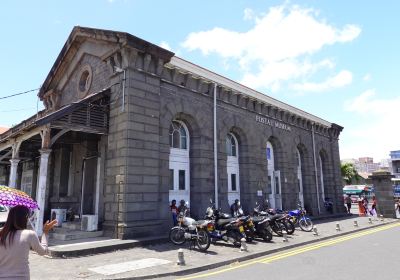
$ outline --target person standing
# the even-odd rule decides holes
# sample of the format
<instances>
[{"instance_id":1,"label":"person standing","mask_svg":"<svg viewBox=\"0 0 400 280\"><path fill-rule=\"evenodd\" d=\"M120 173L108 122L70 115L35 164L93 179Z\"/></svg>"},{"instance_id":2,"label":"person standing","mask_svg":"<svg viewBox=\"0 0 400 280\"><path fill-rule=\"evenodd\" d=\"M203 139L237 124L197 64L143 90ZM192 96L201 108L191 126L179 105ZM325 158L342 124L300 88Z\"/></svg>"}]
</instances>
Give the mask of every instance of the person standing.
<instances>
[{"instance_id":1,"label":"person standing","mask_svg":"<svg viewBox=\"0 0 400 280\"><path fill-rule=\"evenodd\" d=\"M373 196L372 199L372 204L371 208L370 213L372 216L377 216L376 205L377 207L377 201L375 196Z\"/></svg>"},{"instance_id":2,"label":"person standing","mask_svg":"<svg viewBox=\"0 0 400 280\"><path fill-rule=\"evenodd\" d=\"M369 213L368 204L369 203L367 198L365 196L363 199L363 204L365 216L368 216Z\"/></svg>"},{"instance_id":3,"label":"person standing","mask_svg":"<svg viewBox=\"0 0 400 280\"><path fill-rule=\"evenodd\" d=\"M27 229L27 224L30 212L30 211L27 207L18 205L12 208L9 212L7 220L0 232L0 279L14 280L19 279L30 279L29 260L29 252L31 248L40 255L46 255L48 246L47 241L48 232L57 224L57 220L49 221L46 222L43 227L43 234L40 243L38 237L34 231Z\"/></svg>"},{"instance_id":4,"label":"person standing","mask_svg":"<svg viewBox=\"0 0 400 280\"><path fill-rule=\"evenodd\" d=\"M175 226L177 226L178 222L177 224L177 219L178 209L176 205L176 201L177 200L173 199L170 206L171 214L172 214L173 224Z\"/></svg>"},{"instance_id":5,"label":"person standing","mask_svg":"<svg viewBox=\"0 0 400 280\"><path fill-rule=\"evenodd\" d=\"M180 204L178 208L178 213L183 215L186 216L190 216L188 212L189 212L189 209L185 200L182 199L180 202Z\"/></svg>"},{"instance_id":6,"label":"person standing","mask_svg":"<svg viewBox=\"0 0 400 280\"><path fill-rule=\"evenodd\" d=\"M347 209L347 213L350 214L351 214L351 206L352 202L351 197L350 195L347 195L346 199L345 197L345 202Z\"/></svg>"},{"instance_id":7,"label":"person standing","mask_svg":"<svg viewBox=\"0 0 400 280\"><path fill-rule=\"evenodd\" d=\"M231 215L232 217L236 217L239 216L240 203L239 199L235 199L234 203L230 206Z\"/></svg>"},{"instance_id":8,"label":"person standing","mask_svg":"<svg viewBox=\"0 0 400 280\"><path fill-rule=\"evenodd\" d=\"M364 216L365 214L365 209L363 205L363 198L360 196L362 195L360 195L357 200L359 213L359 216Z\"/></svg>"}]
</instances>

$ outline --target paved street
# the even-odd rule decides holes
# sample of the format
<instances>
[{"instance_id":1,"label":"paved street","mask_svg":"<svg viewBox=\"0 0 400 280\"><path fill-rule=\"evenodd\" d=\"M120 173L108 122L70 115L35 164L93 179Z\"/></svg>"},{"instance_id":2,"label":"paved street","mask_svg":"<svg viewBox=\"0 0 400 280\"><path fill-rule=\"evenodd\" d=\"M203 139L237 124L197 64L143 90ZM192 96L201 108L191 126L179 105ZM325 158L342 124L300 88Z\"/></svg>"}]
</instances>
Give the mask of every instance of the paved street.
<instances>
[{"instance_id":1,"label":"paved street","mask_svg":"<svg viewBox=\"0 0 400 280\"><path fill-rule=\"evenodd\" d=\"M195 250L189 250L187 243L183 247L186 261L186 265L181 267L175 264L179 247L169 243L146 246L108 253L69 259L59 259L43 258L32 253L30 258L31 262L31 279L112 279L136 277L153 277L169 273L182 273L187 274L214 268L235 263L239 260L242 262L262 256L268 256L283 250L295 250L287 247L300 246L307 242L313 242L363 229L371 229L375 226L381 226L391 221L387 219L383 222L374 220L372 225L368 223L368 218L349 216L340 219L341 231L335 231L336 220L323 220L316 223L320 236L315 236L311 233L297 230L293 236L289 236L289 242L283 242L281 237L274 236L273 243L255 242L248 244L248 252L239 252L238 248L224 244L212 245L206 254ZM353 225L355 220L358 220L359 228ZM365 259L369 259L368 249L365 253ZM352 244L353 241L346 241ZM212 267L209 265L217 265Z\"/></svg>"},{"instance_id":2,"label":"paved street","mask_svg":"<svg viewBox=\"0 0 400 280\"><path fill-rule=\"evenodd\" d=\"M311 280L328 279L338 280L359 279L375 279L384 280L399 279L400 271L400 267L398 264L398 248L400 248L400 226L393 226L375 229L347 236L302 247L235 265L228 266L205 272L181 278L179 279L238 279L240 275L246 275L245 280L258 279L294 280L303 279Z\"/></svg>"}]
</instances>

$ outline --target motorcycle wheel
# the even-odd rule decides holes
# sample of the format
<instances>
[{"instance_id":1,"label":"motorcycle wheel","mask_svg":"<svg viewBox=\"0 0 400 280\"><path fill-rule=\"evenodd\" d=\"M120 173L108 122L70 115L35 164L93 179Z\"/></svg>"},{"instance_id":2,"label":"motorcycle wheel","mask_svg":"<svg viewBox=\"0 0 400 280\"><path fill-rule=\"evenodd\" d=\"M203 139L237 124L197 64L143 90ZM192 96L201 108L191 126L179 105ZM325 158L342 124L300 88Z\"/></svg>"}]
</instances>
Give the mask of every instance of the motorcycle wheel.
<instances>
[{"instance_id":1,"label":"motorcycle wheel","mask_svg":"<svg viewBox=\"0 0 400 280\"><path fill-rule=\"evenodd\" d=\"M283 231L289 232L288 231L287 227L285 223L286 222L280 221L278 222L276 222L276 226L275 230L274 230L277 235L279 236L283 236Z\"/></svg>"},{"instance_id":2,"label":"motorcycle wheel","mask_svg":"<svg viewBox=\"0 0 400 280\"><path fill-rule=\"evenodd\" d=\"M185 231L183 228L179 227L175 227L171 229L169 233L169 238L172 243L176 245L181 245L186 241L185 238Z\"/></svg>"},{"instance_id":3,"label":"motorcycle wheel","mask_svg":"<svg viewBox=\"0 0 400 280\"><path fill-rule=\"evenodd\" d=\"M295 230L295 226L291 220L285 220L285 224L287 228L287 234L291 235L293 234Z\"/></svg>"},{"instance_id":4,"label":"motorcycle wheel","mask_svg":"<svg viewBox=\"0 0 400 280\"><path fill-rule=\"evenodd\" d=\"M267 229L263 229L260 233L260 235L265 242L271 242L273 237L272 233Z\"/></svg>"},{"instance_id":5,"label":"motorcycle wheel","mask_svg":"<svg viewBox=\"0 0 400 280\"><path fill-rule=\"evenodd\" d=\"M299 220L299 224L300 228L304 231L309 232L313 229L313 223L310 218L306 217L304 217Z\"/></svg>"},{"instance_id":6,"label":"motorcycle wheel","mask_svg":"<svg viewBox=\"0 0 400 280\"><path fill-rule=\"evenodd\" d=\"M197 234L198 236L198 238L196 240L197 247L198 247L200 251L206 251L210 246L211 240L209 235L207 231L203 229L199 229Z\"/></svg>"},{"instance_id":7,"label":"motorcycle wheel","mask_svg":"<svg viewBox=\"0 0 400 280\"><path fill-rule=\"evenodd\" d=\"M231 231L231 230L227 232L227 236L228 238L232 238L233 240L233 245L239 247L241 246L241 240L242 236L239 232L235 231Z\"/></svg>"}]
</instances>

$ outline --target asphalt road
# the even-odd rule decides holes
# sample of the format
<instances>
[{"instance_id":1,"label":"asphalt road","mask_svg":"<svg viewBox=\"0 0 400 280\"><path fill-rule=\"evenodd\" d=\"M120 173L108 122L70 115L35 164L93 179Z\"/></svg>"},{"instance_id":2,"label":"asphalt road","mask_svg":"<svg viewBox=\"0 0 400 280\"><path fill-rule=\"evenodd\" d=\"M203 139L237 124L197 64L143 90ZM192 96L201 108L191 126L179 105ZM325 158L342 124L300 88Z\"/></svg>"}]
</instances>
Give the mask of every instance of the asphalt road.
<instances>
[{"instance_id":1,"label":"asphalt road","mask_svg":"<svg viewBox=\"0 0 400 280\"><path fill-rule=\"evenodd\" d=\"M389 280L400 279L399 253L400 249L400 226L396 224L382 227L321 242L253 260L200 273L181 277L177 279L242 279L249 280L254 279L295 280L304 279L308 280L325 279L334 280L365 279Z\"/></svg>"}]
</instances>

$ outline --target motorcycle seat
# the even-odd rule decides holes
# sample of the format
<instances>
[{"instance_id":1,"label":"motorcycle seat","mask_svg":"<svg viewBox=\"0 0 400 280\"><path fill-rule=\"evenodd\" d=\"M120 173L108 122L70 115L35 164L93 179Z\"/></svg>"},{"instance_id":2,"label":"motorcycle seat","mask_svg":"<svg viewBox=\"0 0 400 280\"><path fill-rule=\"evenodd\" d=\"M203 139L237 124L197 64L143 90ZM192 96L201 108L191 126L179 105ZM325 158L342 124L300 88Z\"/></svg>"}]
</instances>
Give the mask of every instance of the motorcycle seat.
<instances>
[{"instance_id":1,"label":"motorcycle seat","mask_svg":"<svg viewBox=\"0 0 400 280\"><path fill-rule=\"evenodd\" d=\"M235 220L233 219L220 219L217 221L217 225L219 226L223 226L228 224L232 222L233 221Z\"/></svg>"},{"instance_id":2,"label":"motorcycle seat","mask_svg":"<svg viewBox=\"0 0 400 280\"><path fill-rule=\"evenodd\" d=\"M255 216L254 218L253 216L253 220L256 224L257 223L262 221L266 218L262 216Z\"/></svg>"},{"instance_id":3,"label":"motorcycle seat","mask_svg":"<svg viewBox=\"0 0 400 280\"><path fill-rule=\"evenodd\" d=\"M276 214L274 215L273 215L270 217L271 221L280 220L278 219L282 219L286 216L282 214Z\"/></svg>"}]
</instances>

